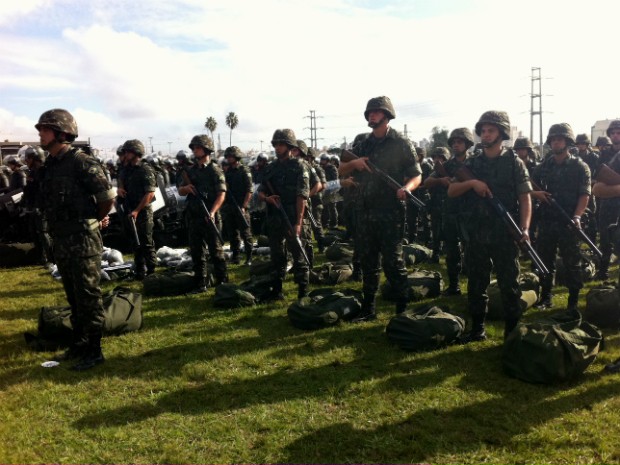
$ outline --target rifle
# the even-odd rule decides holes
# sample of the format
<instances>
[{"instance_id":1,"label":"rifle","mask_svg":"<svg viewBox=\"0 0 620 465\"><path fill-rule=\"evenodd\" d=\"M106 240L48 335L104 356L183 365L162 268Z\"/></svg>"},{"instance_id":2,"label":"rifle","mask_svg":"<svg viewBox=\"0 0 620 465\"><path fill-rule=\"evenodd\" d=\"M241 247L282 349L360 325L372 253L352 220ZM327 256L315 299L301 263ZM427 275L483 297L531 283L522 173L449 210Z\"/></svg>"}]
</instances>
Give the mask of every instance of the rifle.
<instances>
[{"instance_id":1,"label":"rifle","mask_svg":"<svg viewBox=\"0 0 620 465\"><path fill-rule=\"evenodd\" d=\"M307 206L305 210L311 223L313 229L320 229L319 225L311 210L311 202L309 201Z\"/></svg>"},{"instance_id":2,"label":"rifle","mask_svg":"<svg viewBox=\"0 0 620 465\"><path fill-rule=\"evenodd\" d=\"M503 221L513 239L522 251L526 253L540 272L544 275L548 276L550 272L536 252L529 241L521 242L522 231L500 200L493 196L485 198L495 212ZM463 165L456 171L455 176L457 180L461 182L469 180L476 179L467 166Z\"/></svg>"},{"instance_id":3,"label":"rifle","mask_svg":"<svg viewBox=\"0 0 620 465\"><path fill-rule=\"evenodd\" d=\"M595 180L596 182L600 182L610 186L620 185L620 174L618 173L606 164L603 163L599 166Z\"/></svg>"},{"instance_id":4,"label":"rifle","mask_svg":"<svg viewBox=\"0 0 620 465\"><path fill-rule=\"evenodd\" d=\"M245 228L251 229L251 227L247 219L235 198L232 192L230 192L230 197L232 200L235 208L238 214L242 220Z\"/></svg>"},{"instance_id":5,"label":"rifle","mask_svg":"<svg viewBox=\"0 0 620 465\"><path fill-rule=\"evenodd\" d=\"M289 235L293 240L297 246L299 251L307 264L311 267L312 265L307 255L300 238L296 233L294 228L291 223L289 218L280 201L278 201L276 206L281 215L284 219ZM269 189L274 195L278 195L274 189L270 181L266 181L265 183Z\"/></svg>"},{"instance_id":6,"label":"rifle","mask_svg":"<svg viewBox=\"0 0 620 465\"><path fill-rule=\"evenodd\" d=\"M220 231L212 217L210 212L203 200L202 195L197 188L198 196L190 192L189 194L197 200L202 208L204 214L205 214L204 218L206 223L211 226L218 240L223 244L225 242ZM184 181L186 185L193 185L186 171L182 170L181 174Z\"/></svg>"},{"instance_id":7,"label":"rifle","mask_svg":"<svg viewBox=\"0 0 620 465\"><path fill-rule=\"evenodd\" d=\"M403 186L369 160L367 158L366 163L373 173L377 175L388 185L394 190L397 191L404 188ZM415 196L408 190L404 190L407 196L407 199L419 208L424 208L427 206L420 199ZM358 159L359 157L353 153L345 149L343 149L341 153L341 159L344 163Z\"/></svg>"},{"instance_id":8,"label":"rifle","mask_svg":"<svg viewBox=\"0 0 620 465\"><path fill-rule=\"evenodd\" d=\"M578 227L572 220L572 219L568 214L557 202L552 196L547 197L549 202L555 209L560 215L563 220L565 220L568 227L573 233L577 235L579 239L586 243L591 250L600 258L602 258L602 252L598 248L582 229ZM537 185L534 181L530 179L532 186L538 191L544 191L541 187Z\"/></svg>"},{"instance_id":9,"label":"rifle","mask_svg":"<svg viewBox=\"0 0 620 465\"><path fill-rule=\"evenodd\" d=\"M117 208L125 225L129 228L130 232L136 247L140 247L140 242L137 230L135 219L130 215L126 213L126 209L124 204L124 200L117 200Z\"/></svg>"}]
</instances>

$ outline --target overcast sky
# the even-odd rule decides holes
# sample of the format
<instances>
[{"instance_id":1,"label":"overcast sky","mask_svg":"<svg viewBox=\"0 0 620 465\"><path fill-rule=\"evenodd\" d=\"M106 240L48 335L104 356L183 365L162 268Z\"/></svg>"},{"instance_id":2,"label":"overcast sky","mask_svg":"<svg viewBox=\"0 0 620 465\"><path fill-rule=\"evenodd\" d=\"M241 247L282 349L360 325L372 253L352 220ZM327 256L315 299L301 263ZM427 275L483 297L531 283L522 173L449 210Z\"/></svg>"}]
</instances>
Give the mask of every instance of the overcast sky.
<instances>
[{"instance_id":1,"label":"overcast sky","mask_svg":"<svg viewBox=\"0 0 620 465\"><path fill-rule=\"evenodd\" d=\"M0 140L38 140L34 125L42 111L56 107L68 109L78 121L80 139L90 138L92 145L110 153L124 140L138 138L165 154L186 148L191 136L206 132L203 125L208 115L216 118L223 149L230 144L224 115L233 110L239 117L239 125L232 133L232 143L244 150L267 148L275 128L293 128L298 138L310 138L310 110L317 112L318 146L337 144L367 130L363 114L368 98L387 94L393 101L397 114L391 125L417 141L429 136L434 125L449 129L465 126L472 128L480 115L488 109L507 110L513 123L529 137L531 67L542 67L543 118L544 132L552 123L569 122L577 133L588 132L596 120L620 117L617 53L620 4L619 0L562 1L554 0L375 0L83 0L18 0L0 5Z\"/></svg>"}]
</instances>

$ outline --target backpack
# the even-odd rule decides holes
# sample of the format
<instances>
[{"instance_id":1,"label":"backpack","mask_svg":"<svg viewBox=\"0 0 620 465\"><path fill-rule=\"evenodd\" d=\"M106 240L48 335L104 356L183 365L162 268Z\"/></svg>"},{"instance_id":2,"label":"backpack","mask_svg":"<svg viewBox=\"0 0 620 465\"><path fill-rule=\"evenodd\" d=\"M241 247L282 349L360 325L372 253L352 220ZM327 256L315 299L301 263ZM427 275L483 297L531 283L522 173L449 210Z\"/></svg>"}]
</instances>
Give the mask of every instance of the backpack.
<instances>
[{"instance_id":1,"label":"backpack","mask_svg":"<svg viewBox=\"0 0 620 465\"><path fill-rule=\"evenodd\" d=\"M502 362L504 370L510 376L532 383L553 383L572 379L583 373L594 360L599 351L602 350L603 338L602 334L597 327L581 319L581 316L575 317L562 312L543 319L527 323L520 323L507 337L503 347Z\"/></svg>"},{"instance_id":2,"label":"backpack","mask_svg":"<svg viewBox=\"0 0 620 465\"><path fill-rule=\"evenodd\" d=\"M403 256L406 266L413 266L414 264L418 264L428 262L432 256L433 253L431 249L422 245L413 243L402 246Z\"/></svg>"},{"instance_id":3,"label":"backpack","mask_svg":"<svg viewBox=\"0 0 620 465\"><path fill-rule=\"evenodd\" d=\"M602 328L616 329L620 328L620 290L610 286L600 286L592 288L586 295L586 304L583 316L587 321L596 325Z\"/></svg>"},{"instance_id":4,"label":"backpack","mask_svg":"<svg viewBox=\"0 0 620 465\"><path fill-rule=\"evenodd\" d=\"M437 271L414 269L407 277L409 288L409 301L416 301L428 298L436 297L440 295L443 284L443 279L441 273ZM398 300L388 280L381 285L381 293L383 298L392 301Z\"/></svg>"},{"instance_id":5,"label":"backpack","mask_svg":"<svg viewBox=\"0 0 620 465\"><path fill-rule=\"evenodd\" d=\"M425 305L416 309L411 309L392 317L386 328L386 334L388 338L402 349L410 351L433 350L456 342L465 330L465 321L460 317L447 312L436 306Z\"/></svg>"},{"instance_id":6,"label":"backpack","mask_svg":"<svg viewBox=\"0 0 620 465\"><path fill-rule=\"evenodd\" d=\"M348 263L341 264L326 262L321 267L317 267L310 271L310 284L333 285L339 284L347 280L351 277L353 271L352 269L352 265Z\"/></svg>"},{"instance_id":7,"label":"backpack","mask_svg":"<svg viewBox=\"0 0 620 465\"><path fill-rule=\"evenodd\" d=\"M143 291L145 296L171 296L184 294L190 292L196 287L196 283L193 272L177 272L173 270L165 270L164 272L151 274L145 277L143 281Z\"/></svg>"},{"instance_id":8,"label":"backpack","mask_svg":"<svg viewBox=\"0 0 620 465\"><path fill-rule=\"evenodd\" d=\"M215 307L224 308L233 308L246 307L255 305L256 301L255 297L250 293L241 289L238 285L231 283L224 283L219 285L215 289L215 294L213 302Z\"/></svg>"},{"instance_id":9,"label":"backpack","mask_svg":"<svg viewBox=\"0 0 620 465\"><path fill-rule=\"evenodd\" d=\"M142 312L142 294L133 292L131 289L119 286L103 295L104 320L103 325L103 335L118 335L137 330L141 328L143 323ZM39 312L38 323L38 336L29 333L25 333L26 342L35 350L55 350L60 347L66 346L72 339L72 324L70 320L71 306L58 306L56 307L42 307Z\"/></svg>"},{"instance_id":10,"label":"backpack","mask_svg":"<svg viewBox=\"0 0 620 465\"><path fill-rule=\"evenodd\" d=\"M289 320L293 326L299 329L309 330L313 330L335 325L340 321L349 321L357 316L361 309L361 293L347 292L336 292L330 289L319 292L314 292L311 296L305 297L290 305L287 311Z\"/></svg>"}]
</instances>

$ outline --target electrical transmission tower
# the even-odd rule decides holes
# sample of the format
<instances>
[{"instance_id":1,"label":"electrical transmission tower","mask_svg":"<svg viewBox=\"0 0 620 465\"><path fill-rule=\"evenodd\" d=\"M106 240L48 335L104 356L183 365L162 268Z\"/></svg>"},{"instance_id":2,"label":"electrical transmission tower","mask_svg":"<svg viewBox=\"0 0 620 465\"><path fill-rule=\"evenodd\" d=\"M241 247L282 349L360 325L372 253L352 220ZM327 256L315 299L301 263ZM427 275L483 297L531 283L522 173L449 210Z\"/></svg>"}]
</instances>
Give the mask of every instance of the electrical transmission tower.
<instances>
[{"instance_id":1,"label":"electrical transmission tower","mask_svg":"<svg viewBox=\"0 0 620 465\"><path fill-rule=\"evenodd\" d=\"M316 116L316 111L310 109L310 115L303 118L310 118L310 127L305 129L310 129L310 147L317 149L317 141L319 140L317 137L317 129L325 129L323 128L317 128L316 121L317 118L322 118L322 116Z\"/></svg>"},{"instance_id":2,"label":"electrical transmission tower","mask_svg":"<svg viewBox=\"0 0 620 465\"><path fill-rule=\"evenodd\" d=\"M541 67L531 67L531 92L530 94L531 98L530 121L530 139L534 144L534 120L536 116L538 116L539 122L539 140L541 151L543 144L542 101L541 76ZM535 102L537 98L537 110L535 110Z\"/></svg>"}]
</instances>

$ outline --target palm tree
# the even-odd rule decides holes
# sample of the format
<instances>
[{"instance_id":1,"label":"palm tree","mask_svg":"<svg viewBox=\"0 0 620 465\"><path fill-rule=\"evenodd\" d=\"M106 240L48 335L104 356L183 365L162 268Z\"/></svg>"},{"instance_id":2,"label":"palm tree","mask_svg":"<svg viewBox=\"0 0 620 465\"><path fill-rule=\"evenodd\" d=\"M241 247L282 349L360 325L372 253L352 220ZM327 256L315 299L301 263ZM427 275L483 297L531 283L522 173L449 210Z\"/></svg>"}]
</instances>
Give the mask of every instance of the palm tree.
<instances>
[{"instance_id":1,"label":"palm tree","mask_svg":"<svg viewBox=\"0 0 620 465\"><path fill-rule=\"evenodd\" d=\"M213 134L217 127L217 121L211 116L209 117L208 117L204 125L206 129L210 130L211 135L211 139L214 140L214 136Z\"/></svg>"},{"instance_id":2,"label":"palm tree","mask_svg":"<svg viewBox=\"0 0 620 465\"><path fill-rule=\"evenodd\" d=\"M225 119L226 123L226 124L230 129L230 138L229 142L230 142L229 146L232 146L232 132L238 125L239 121L237 115L233 112L229 112Z\"/></svg>"}]
</instances>

